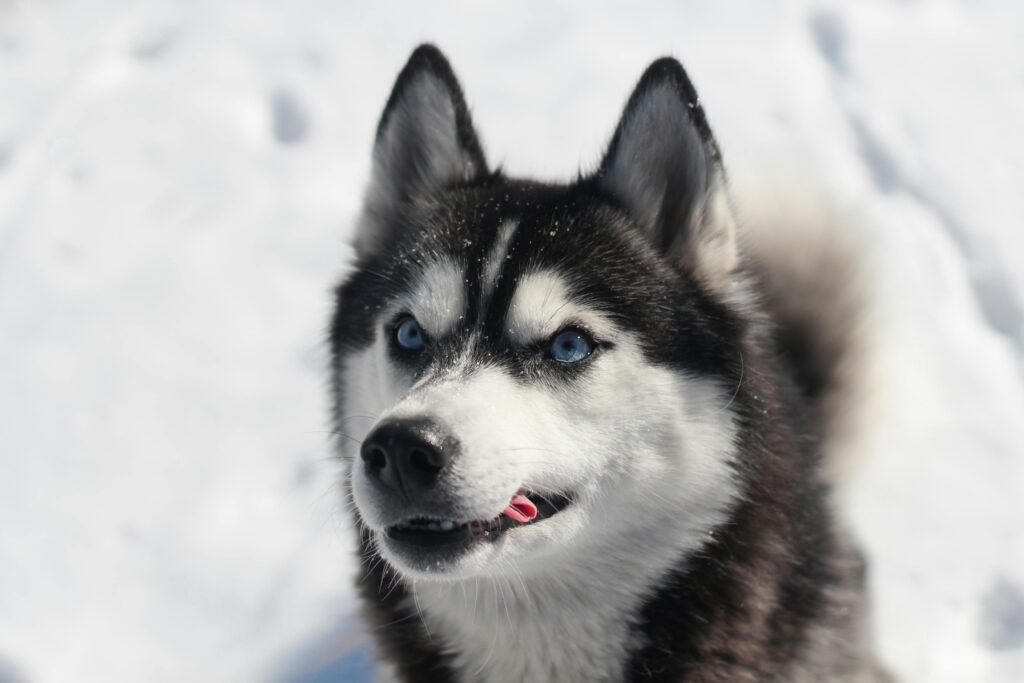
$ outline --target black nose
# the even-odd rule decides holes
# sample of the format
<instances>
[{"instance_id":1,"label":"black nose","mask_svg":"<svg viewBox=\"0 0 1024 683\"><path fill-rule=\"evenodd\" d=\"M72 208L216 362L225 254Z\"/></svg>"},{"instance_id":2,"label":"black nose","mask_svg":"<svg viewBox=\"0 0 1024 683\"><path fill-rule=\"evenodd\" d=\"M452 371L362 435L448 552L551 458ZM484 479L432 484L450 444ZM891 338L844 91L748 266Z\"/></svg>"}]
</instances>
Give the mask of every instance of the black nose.
<instances>
[{"instance_id":1,"label":"black nose","mask_svg":"<svg viewBox=\"0 0 1024 683\"><path fill-rule=\"evenodd\" d=\"M361 456L365 464L367 475L382 485L400 491L408 498L415 498L431 489L450 460L456 448L454 440L445 436L439 426L429 421L417 420L393 420L381 424L368 435L361 447Z\"/></svg>"}]
</instances>

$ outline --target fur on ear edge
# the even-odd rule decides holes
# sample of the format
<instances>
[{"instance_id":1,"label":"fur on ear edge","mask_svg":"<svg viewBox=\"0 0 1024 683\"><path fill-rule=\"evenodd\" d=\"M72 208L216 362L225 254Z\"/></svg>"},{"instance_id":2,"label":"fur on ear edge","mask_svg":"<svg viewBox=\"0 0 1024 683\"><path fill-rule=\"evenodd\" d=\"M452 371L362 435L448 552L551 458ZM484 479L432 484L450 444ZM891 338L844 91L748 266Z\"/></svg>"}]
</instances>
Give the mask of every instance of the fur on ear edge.
<instances>
[{"instance_id":1,"label":"fur on ear edge","mask_svg":"<svg viewBox=\"0 0 1024 683\"><path fill-rule=\"evenodd\" d=\"M400 73L386 104L377 129L373 151L372 176L364 199L364 210L356 230L355 247L360 257L368 257L395 239L403 228L402 213L414 200L426 198L453 183L467 181L487 174L486 161L459 83L447 60L435 46L426 43L415 50Z\"/></svg>"},{"instance_id":2,"label":"fur on ear edge","mask_svg":"<svg viewBox=\"0 0 1024 683\"><path fill-rule=\"evenodd\" d=\"M735 224L720 152L694 87L681 64L673 58L665 57L655 61L644 72L627 103L597 174L598 184L621 203L648 233L657 248L712 287L725 286L738 262L735 234Z\"/></svg>"}]
</instances>

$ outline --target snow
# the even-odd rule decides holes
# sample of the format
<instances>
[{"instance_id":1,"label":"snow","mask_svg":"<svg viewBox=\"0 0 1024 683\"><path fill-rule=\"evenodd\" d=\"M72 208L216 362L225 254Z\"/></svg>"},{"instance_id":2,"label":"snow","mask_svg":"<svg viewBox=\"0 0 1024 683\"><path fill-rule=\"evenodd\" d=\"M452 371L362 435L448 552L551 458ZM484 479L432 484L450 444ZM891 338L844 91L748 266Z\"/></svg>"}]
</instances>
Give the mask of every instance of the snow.
<instances>
[{"instance_id":1,"label":"snow","mask_svg":"<svg viewBox=\"0 0 1024 683\"><path fill-rule=\"evenodd\" d=\"M346 241L367 175L372 131L394 76L415 44L430 39L447 51L461 77L492 160L514 173L561 179L594 164L634 81L648 62L666 52L681 58L696 81L738 187L785 175L863 209L880 262L886 401L876 416L872 453L844 498L871 558L878 650L905 682L1024 681L1024 247L1022 178L1024 174L1024 52L1019 48L1024 5L999 1L647 3L642 12L612 3L417 4L256 1L9 0L0 4L0 545L0 681L368 680L368 651L353 616L353 547L339 499L327 431L324 334L331 287L351 255Z\"/></svg>"}]
</instances>

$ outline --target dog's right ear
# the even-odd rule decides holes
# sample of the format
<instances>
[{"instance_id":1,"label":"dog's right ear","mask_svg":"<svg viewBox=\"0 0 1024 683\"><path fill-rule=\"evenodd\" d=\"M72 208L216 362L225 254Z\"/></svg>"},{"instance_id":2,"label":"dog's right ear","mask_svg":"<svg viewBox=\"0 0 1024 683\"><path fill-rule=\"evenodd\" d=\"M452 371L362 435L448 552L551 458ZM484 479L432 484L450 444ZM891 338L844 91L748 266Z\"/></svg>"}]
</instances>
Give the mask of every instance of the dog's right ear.
<instances>
[{"instance_id":1,"label":"dog's right ear","mask_svg":"<svg viewBox=\"0 0 1024 683\"><path fill-rule=\"evenodd\" d=\"M738 260L735 241L735 225L719 151L694 88L681 64L673 58L663 58L656 61L646 70L628 102L597 175L598 185L617 200L633 217L658 249L680 266L713 288L726 287Z\"/></svg>"},{"instance_id":2,"label":"dog's right ear","mask_svg":"<svg viewBox=\"0 0 1024 683\"><path fill-rule=\"evenodd\" d=\"M372 174L355 240L356 253L362 258L371 256L384 246L392 244L402 227L404 211L412 201L427 197L453 183L473 180L487 173L486 162L458 81L444 55L433 45L423 44L414 51L398 77L378 126L373 153Z\"/></svg>"}]
</instances>

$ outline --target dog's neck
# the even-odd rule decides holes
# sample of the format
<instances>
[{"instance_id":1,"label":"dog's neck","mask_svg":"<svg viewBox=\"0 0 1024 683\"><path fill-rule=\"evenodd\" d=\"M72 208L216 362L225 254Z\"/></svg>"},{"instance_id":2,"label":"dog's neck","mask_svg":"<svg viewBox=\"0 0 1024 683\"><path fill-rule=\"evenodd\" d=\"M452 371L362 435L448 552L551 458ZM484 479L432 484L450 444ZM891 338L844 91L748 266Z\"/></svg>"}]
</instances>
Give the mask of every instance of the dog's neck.
<instances>
[{"instance_id":1,"label":"dog's neck","mask_svg":"<svg viewBox=\"0 0 1024 683\"><path fill-rule=\"evenodd\" d=\"M516 682L533 681L597 682L621 680L629 656L641 644L636 625L640 607L664 574L682 565L685 550L652 552L650 543L639 539L636 548L617 547L613 553L597 548L579 556L568 566L523 573L506 570L505 575L471 579L453 583L417 582L409 592L412 609L419 611L433 645L451 655L449 663L460 681Z\"/></svg>"}]
</instances>

